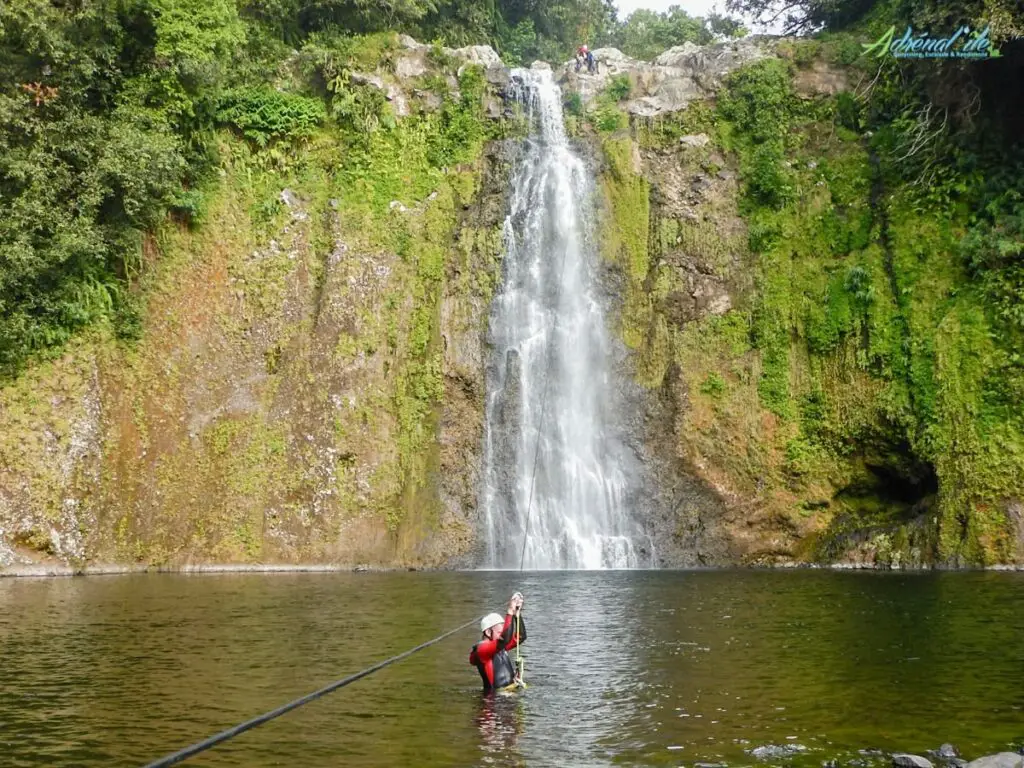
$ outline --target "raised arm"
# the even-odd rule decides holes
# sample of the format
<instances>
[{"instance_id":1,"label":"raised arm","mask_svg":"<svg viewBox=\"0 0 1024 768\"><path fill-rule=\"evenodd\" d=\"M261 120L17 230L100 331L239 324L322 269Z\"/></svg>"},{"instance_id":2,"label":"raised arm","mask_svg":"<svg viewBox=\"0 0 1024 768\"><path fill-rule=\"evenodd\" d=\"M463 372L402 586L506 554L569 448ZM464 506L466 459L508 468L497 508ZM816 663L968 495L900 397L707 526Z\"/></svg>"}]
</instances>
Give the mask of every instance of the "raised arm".
<instances>
[{"instance_id":1,"label":"raised arm","mask_svg":"<svg viewBox=\"0 0 1024 768\"><path fill-rule=\"evenodd\" d=\"M506 621L502 636L505 641L504 649L512 649L526 640L526 628L521 612L524 600L522 593L516 592L510 600L508 610L509 616L506 617Z\"/></svg>"},{"instance_id":2,"label":"raised arm","mask_svg":"<svg viewBox=\"0 0 1024 768\"><path fill-rule=\"evenodd\" d=\"M517 645L521 645L527 638L525 622L520 612L517 616L507 616L505 628L503 632L502 638L505 642L504 648L508 650L514 649Z\"/></svg>"}]
</instances>

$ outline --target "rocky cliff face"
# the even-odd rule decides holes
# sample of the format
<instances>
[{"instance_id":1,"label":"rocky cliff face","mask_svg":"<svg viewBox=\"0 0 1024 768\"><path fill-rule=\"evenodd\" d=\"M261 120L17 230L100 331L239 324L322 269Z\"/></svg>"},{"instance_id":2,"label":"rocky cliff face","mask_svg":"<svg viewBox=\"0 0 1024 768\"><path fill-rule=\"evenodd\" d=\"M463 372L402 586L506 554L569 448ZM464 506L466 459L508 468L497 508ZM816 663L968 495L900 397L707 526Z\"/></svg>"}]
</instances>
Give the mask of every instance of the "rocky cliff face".
<instances>
[{"instance_id":1,"label":"rocky cliff face","mask_svg":"<svg viewBox=\"0 0 1024 768\"><path fill-rule=\"evenodd\" d=\"M967 279L954 250L964 214L950 213L951 226L936 226L904 186L885 187L867 136L844 123L857 74L817 43L757 39L668 51L652 63L637 62L612 49L599 50L596 76L565 66L562 82L581 108L573 122L582 140L598 144L603 164L604 250L632 380L641 385L633 431L650 479L646 504L662 562L780 564L816 561L880 567L1022 562L1024 553L1020 511L1024 458L1010 446L1022 428L1016 419L1000 420L997 435L981 422L982 377L998 375L1000 355L978 335L987 333L978 297L956 293Z\"/></svg>"},{"instance_id":2,"label":"rocky cliff face","mask_svg":"<svg viewBox=\"0 0 1024 768\"><path fill-rule=\"evenodd\" d=\"M352 81L385 93L399 126L376 134L368 148L369 167L348 168L339 142L329 134L276 159L225 135L222 178L206 222L194 230L171 223L148 239L144 333L140 344L123 346L102 328L77 342L62 359L36 367L0 394L0 564L36 561L169 563L258 561L438 565L469 550L475 538L476 491L482 430L485 335L490 298L499 277L507 176L514 142L481 139L502 131L499 91L485 86L479 103L461 102L467 69L497 62L491 49L435 50L407 41L392 53L394 69L353 74ZM427 160L455 109L474 138L456 165L439 169Z\"/></svg>"},{"instance_id":3,"label":"rocky cliff face","mask_svg":"<svg viewBox=\"0 0 1024 768\"><path fill-rule=\"evenodd\" d=\"M518 142L507 137L515 120L500 98L509 75L489 48L434 49L404 38L383 67L350 75L354 83L383 93L398 127L371 135L363 163L352 165L335 136L324 134L287 156L254 150L225 135L222 178L206 222L195 230L170 222L146 241L146 314L142 342L126 346L101 328L73 343L62 359L37 366L0 391L0 562L326 562L432 566L476 563L487 317L500 270L508 174ZM647 478L638 497L662 565L785 564L812 561L883 566L1024 563L1024 457L1018 416L990 418L1000 357L988 318L953 254L964 214L951 211L944 222L917 211L910 189L886 185L866 136L847 120L852 74L826 49L792 41L752 40L670 50L650 64L598 49L598 74L562 71L571 131L601 171L603 280L621 345L622 426ZM458 160L441 165L427 158L446 153L450 126L470 127Z\"/></svg>"}]
</instances>

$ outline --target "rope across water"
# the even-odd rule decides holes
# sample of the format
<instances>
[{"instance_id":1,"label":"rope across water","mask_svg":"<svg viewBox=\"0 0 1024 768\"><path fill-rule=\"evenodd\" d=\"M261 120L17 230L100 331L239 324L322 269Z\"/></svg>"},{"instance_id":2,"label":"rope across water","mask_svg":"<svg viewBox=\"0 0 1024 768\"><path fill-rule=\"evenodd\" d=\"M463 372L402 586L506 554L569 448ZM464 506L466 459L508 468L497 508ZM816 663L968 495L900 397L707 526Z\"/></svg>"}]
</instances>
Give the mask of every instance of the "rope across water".
<instances>
[{"instance_id":1,"label":"rope across water","mask_svg":"<svg viewBox=\"0 0 1024 768\"><path fill-rule=\"evenodd\" d=\"M453 635L476 623L479 619L475 619L415 647L342 679L275 709L258 716L148 764L144 768L161 768L174 765L291 711L299 707L367 676Z\"/></svg>"}]
</instances>

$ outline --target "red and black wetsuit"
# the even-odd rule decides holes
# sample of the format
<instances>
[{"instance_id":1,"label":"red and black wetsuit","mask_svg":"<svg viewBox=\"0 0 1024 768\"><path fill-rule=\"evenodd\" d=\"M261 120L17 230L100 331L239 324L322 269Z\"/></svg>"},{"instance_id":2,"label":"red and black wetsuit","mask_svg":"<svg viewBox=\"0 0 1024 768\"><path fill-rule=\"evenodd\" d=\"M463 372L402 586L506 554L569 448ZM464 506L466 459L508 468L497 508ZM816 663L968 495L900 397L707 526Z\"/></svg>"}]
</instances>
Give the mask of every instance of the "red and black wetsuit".
<instances>
[{"instance_id":1,"label":"red and black wetsuit","mask_svg":"<svg viewBox=\"0 0 1024 768\"><path fill-rule=\"evenodd\" d=\"M491 640L483 639L474 646L469 657L469 663L476 666L482 678L485 691L503 688L515 682L515 667L507 652L526 640L526 627L521 615L516 622L511 614L506 614L505 621L502 633L497 639ZM518 636L515 635L517 622L518 624Z\"/></svg>"}]
</instances>

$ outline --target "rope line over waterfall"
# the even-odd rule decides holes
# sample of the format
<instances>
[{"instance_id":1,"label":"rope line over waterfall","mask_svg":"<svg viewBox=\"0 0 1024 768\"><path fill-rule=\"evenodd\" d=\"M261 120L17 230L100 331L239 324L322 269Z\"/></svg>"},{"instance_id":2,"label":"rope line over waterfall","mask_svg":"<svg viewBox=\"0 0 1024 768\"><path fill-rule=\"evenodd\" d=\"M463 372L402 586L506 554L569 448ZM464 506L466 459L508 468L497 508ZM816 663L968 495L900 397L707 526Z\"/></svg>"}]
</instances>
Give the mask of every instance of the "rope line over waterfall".
<instances>
[{"instance_id":1,"label":"rope line over waterfall","mask_svg":"<svg viewBox=\"0 0 1024 768\"><path fill-rule=\"evenodd\" d=\"M510 92L526 110L532 131L514 168L510 189L510 210L505 223L506 252L502 287L495 296L489 326L494 357L488 369L482 505L486 515L489 566L499 568L630 568L644 565L636 543L644 536L630 508L638 487L635 458L621 437L619 397L613 375L615 346L608 332L599 281L596 239L595 178L587 163L573 151L565 131L561 92L550 69L513 69Z\"/></svg>"}]
</instances>

